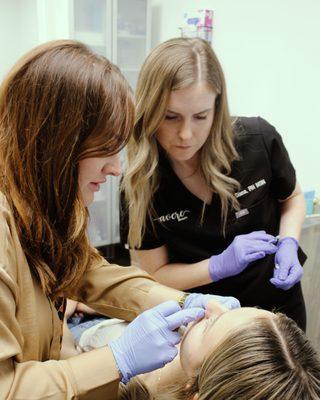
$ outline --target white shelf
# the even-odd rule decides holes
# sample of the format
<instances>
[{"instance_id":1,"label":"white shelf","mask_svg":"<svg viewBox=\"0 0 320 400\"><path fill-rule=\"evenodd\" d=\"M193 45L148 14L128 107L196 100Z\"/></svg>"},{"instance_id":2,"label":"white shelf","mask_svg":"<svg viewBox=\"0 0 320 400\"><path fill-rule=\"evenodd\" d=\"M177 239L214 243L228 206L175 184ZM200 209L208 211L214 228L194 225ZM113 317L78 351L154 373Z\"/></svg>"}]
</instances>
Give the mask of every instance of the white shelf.
<instances>
[{"instance_id":1,"label":"white shelf","mask_svg":"<svg viewBox=\"0 0 320 400\"><path fill-rule=\"evenodd\" d=\"M307 219L318 218L320 217L320 214L307 214L306 217Z\"/></svg>"},{"instance_id":2,"label":"white shelf","mask_svg":"<svg viewBox=\"0 0 320 400\"><path fill-rule=\"evenodd\" d=\"M304 221L302 229L306 229L316 225L320 225L320 214L309 214L307 215L306 216L305 221Z\"/></svg>"},{"instance_id":3,"label":"white shelf","mask_svg":"<svg viewBox=\"0 0 320 400\"><path fill-rule=\"evenodd\" d=\"M138 72L141 70L138 68L127 68L120 66L119 66L122 72Z\"/></svg>"},{"instance_id":4,"label":"white shelf","mask_svg":"<svg viewBox=\"0 0 320 400\"><path fill-rule=\"evenodd\" d=\"M95 247L100 247L104 246L109 245L111 244L109 240L103 240L101 241L91 241L91 244Z\"/></svg>"},{"instance_id":5,"label":"white shelf","mask_svg":"<svg viewBox=\"0 0 320 400\"><path fill-rule=\"evenodd\" d=\"M141 34L142 35L138 34L134 34L118 33L118 39L138 39L143 40L141 39L146 39L146 36Z\"/></svg>"},{"instance_id":6,"label":"white shelf","mask_svg":"<svg viewBox=\"0 0 320 400\"><path fill-rule=\"evenodd\" d=\"M99 199L94 199L94 202L93 200L92 204L104 202L105 204L108 200L108 198L97 198Z\"/></svg>"}]
</instances>

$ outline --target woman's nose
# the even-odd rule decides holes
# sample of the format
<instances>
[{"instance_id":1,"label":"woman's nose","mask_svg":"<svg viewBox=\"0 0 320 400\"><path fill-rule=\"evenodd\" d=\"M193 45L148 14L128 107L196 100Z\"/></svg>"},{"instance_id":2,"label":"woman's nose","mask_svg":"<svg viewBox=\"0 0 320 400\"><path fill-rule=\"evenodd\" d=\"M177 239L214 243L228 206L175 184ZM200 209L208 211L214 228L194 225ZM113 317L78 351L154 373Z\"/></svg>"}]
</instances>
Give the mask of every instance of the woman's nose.
<instances>
[{"instance_id":1,"label":"woman's nose","mask_svg":"<svg viewBox=\"0 0 320 400\"><path fill-rule=\"evenodd\" d=\"M117 176L121 175L121 165L120 158L118 154L114 154L116 155L109 156L103 168L103 171L105 175L110 175Z\"/></svg>"},{"instance_id":2,"label":"woman's nose","mask_svg":"<svg viewBox=\"0 0 320 400\"><path fill-rule=\"evenodd\" d=\"M180 139L185 140L187 140L191 138L192 136L192 130L191 126L189 122L184 122L181 126L179 131L179 135Z\"/></svg>"}]
</instances>

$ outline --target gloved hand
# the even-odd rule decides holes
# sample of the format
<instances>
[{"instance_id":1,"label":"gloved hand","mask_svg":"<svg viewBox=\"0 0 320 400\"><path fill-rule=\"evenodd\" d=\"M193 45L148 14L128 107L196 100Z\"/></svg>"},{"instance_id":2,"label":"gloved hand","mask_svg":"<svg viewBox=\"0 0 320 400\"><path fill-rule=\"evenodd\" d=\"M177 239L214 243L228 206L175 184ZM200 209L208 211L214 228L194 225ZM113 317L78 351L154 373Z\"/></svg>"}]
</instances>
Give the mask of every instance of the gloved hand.
<instances>
[{"instance_id":1,"label":"gloved hand","mask_svg":"<svg viewBox=\"0 0 320 400\"><path fill-rule=\"evenodd\" d=\"M205 311L201 308L190 308L182 310L177 302L173 301L168 301L142 313L128 325L121 337L110 342L109 345L122 376L122 382L127 383L133 376L160 368L175 358L178 352L176 346L181 341L181 334L173 331L186 323L203 318Z\"/></svg>"},{"instance_id":2,"label":"gloved hand","mask_svg":"<svg viewBox=\"0 0 320 400\"><path fill-rule=\"evenodd\" d=\"M272 254L276 252L278 247L273 244L278 240L273 236L268 234L264 231L256 231L249 234L240 235L236 236L231 244L221 254L212 256L209 261L208 267L210 276L214 282L240 273L252 262L265 257L266 254Z\"/></svg>"},{"instance_id":3,"label":"gloved hand","mask_svg":"<svg viewBox=\"0 0 320 400\"><path fill-rule=\"evenodd\" d=\"M303 273L303 269L299 262L298 255L298 249L299 245L296 239L292 237L285 237L278 242L278 249L275 256L275 267L273 277L269 280L273 285L280 289L287 290L294 286L298 282L301 280Z\"/></svg>"},{"instance_id":4,"label":"gloved hand","mask_svg":"<svg viewBox=\"0 0 320 400\"><path fill-rule=\"evenodd\" d=\"M189 308L195 307L199 307L205 309L207 308L207 304L211 301L215 301L219 303L221 305L230 310L240 307L240 303L236 298L232 297L227 297L207 294L191 293L186 299L184 303L184 309Z\"/></svg>"}]
</instances>

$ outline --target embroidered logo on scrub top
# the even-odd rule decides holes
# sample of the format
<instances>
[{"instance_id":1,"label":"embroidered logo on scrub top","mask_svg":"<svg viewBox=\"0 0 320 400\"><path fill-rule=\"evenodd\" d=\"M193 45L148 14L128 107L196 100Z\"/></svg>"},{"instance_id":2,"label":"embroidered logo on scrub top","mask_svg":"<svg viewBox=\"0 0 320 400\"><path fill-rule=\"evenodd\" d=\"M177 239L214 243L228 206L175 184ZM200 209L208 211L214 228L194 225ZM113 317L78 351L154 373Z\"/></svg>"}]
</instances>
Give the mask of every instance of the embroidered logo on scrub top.
<instances>
[{"instance_id":1,"label":"embroidered logo on scrub top","mask_svg":"<svg viewBox=\"0 0 320 400\"><path fill-rule=\"evenodd\" d=\"M179 210L181 211L177 211L167 214L168 215L163 215L155 219L154 220L154 221L158 221L163 223L166 222L176 220L179 222L180 222L189 218L188 217L186 214L190 212L190 210Z\"/></svg>"},{"instance_id":2,"label":"embroidered logo on scrub top","mask_svg":"<svg viewBox=\"0 0 320 400\"><path fill-rule=\"evenodd\" d=\"M261 180L255 183L248 186L248 187L241 191L236 193L235 196L237 198L241 197L255 190L260 187L265 185L266 183L265 179L261 179Z\"/></svg>"}]
</instances>

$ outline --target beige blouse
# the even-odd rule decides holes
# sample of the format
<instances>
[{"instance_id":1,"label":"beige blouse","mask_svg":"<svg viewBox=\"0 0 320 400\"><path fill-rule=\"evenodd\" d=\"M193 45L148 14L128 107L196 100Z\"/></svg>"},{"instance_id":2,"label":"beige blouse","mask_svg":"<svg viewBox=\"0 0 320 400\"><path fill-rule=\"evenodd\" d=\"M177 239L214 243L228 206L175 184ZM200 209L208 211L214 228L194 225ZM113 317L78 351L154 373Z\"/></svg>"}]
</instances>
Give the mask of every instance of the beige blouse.
<instances>
[{"instance_id":1,"label":"beige blouse","mask_svg":"<svg viewBox=\"0 0 320 400\"><path fill-rule=\"evenodd\" d=\"M81 399L108 400L117 398L119 379L114 359L111 352L107 347L98 349L64 360L60 360L60 342L62 333L61 322L55 307L34 280L18 237L12 213L4 196L0 192L0 399L47 399ZM102 314L130 321L142 311L169 299L177 300L182 296L181 292L156 283L151 277L139 269L132 267L125 267L109 264L101 257L101 261L89 269L84 278L78 294L72 298L86 304Z\"/></svg>"}]
</instances>

